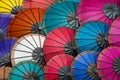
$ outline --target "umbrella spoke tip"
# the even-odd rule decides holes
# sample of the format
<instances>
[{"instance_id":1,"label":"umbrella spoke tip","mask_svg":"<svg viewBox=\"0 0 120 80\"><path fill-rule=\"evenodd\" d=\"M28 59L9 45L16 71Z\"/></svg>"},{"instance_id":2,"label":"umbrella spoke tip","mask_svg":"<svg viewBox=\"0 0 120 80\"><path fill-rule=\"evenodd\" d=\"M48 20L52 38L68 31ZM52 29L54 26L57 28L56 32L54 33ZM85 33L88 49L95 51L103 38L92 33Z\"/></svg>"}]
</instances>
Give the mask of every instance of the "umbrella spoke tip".
<instances>
[{"instance_id":1,"label":"umbrella spoke tip","mask_svg":"<svg viewBox=\"0 0 120 80\"><path fill-rule=\"evenodd\" d=\"M15 14L17 14L23 10L23 7L21 6L16 6L12 8L11 14L17 15Z\"/></svg>"}]
</instances>

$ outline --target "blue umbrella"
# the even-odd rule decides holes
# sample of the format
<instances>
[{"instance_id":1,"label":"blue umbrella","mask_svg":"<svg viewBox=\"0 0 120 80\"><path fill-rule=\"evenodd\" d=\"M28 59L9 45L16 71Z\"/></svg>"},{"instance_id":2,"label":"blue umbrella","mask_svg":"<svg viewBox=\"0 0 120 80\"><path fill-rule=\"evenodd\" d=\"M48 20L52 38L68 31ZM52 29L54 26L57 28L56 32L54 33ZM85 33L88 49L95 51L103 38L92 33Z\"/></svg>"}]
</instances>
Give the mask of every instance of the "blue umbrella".
<instances>
[{"instance_id":1,"label":"blue umbrella","mask_svg":"<svg viewBox=\"0 0 120 80\"><path fill-rule=\"evenodd\" d=\"M79 27L78 19L77 14L78 3L77 2L69 1L62 1L64 2L57 3L51 6L46 12L46 14L43 21L43 26L42 26L46 34L47 34L54 29L56 29L56 28L65 26L68 27L75 29Z\"/></svg>"},{"instance_id":2,"label":"blue umbrella","mask_svg":"<svg viewBox=\"0 0 120 80\"><path fill-rule=\"evenodd\" d=\"M17 39L13 38L4 38L4 39L0 41L0 67L3 66L11 66L11 58L10 60L11 56L11 52L14 45Z\"/></svg>"},{"instance_id":3,"label":"blue umbrella","mask_svg":"<svg viewBox=\"0 0 120 80\"><path fill-rule=\"evenodd\" d=\"M97 62L98 56L99 54L97 52L93 51L87 51L80 53L74 60L71 68L72 76L73 76L72 79L75 80L100 80L100 78L98 74L97 67Z\"/></svg>"},{"instance_id":4,"label":"blue umbrella","mask_svg":"<svg viewBox=\"0 0 120 80\"><path fill-rule=\"evenodd\" d=\"M77 32L75 36L75 42L78 49L78 52L83 52L84 51L91 50L95 51L100 52L105 48L108 46L109 46L108 40L107 36L108 38L108 34L110 26L104 23L100 22L89 22L85 24L77 30Z\"/></svg>"},{"instance_id":5,"label":"blue umbrella","mask_svg":"<svg viewBox=\"0 0 120 80\"><path fill-rule=\"evenodd\" d=\"M5 37L6 37L8 29L8 26L13 18L14 18L14 16L10 14L0 14L0 39L4 38Z\"/></svg>"},{"instance_id":6,"label":"blue umbrella","mask_svg":"<svg viewBox=\"0 0 120 80\"><path fill-rule=\"evenodd\" d=\"M26 61L18 63L14 68L13 68L8 77L8 80L17 80L15 79L20 80L44 80L44 72L42 67L36 63L31 61Z\"/></svg>"}]
</instances>

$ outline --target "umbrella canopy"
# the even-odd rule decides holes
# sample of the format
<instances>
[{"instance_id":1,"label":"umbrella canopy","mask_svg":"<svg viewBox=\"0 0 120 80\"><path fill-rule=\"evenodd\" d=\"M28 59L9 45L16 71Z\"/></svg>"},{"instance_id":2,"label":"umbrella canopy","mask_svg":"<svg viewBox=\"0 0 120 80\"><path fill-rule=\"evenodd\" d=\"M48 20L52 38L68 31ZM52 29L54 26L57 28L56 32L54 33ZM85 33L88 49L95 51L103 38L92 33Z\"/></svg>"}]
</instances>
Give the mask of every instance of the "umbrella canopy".
<instances>
[{"instance_id":1,"label":"umbrella canopy","mask_svg":"<svg viewBox=\"0 0 120 80\"><path fill-rule=\"evenodd\" d=\"M45 55L45 60L48 61L50 60L48 59L50 59L54 56L60 54L67 54L75 56L77 55L77 53L74 42L74 36L76 31L70 28L64 27L60 27L62 28L58 28L49 33L46 38L44 42L43 51L43 52Z\"/></svg>"},{"instance_id":2,"label":"umbrella canopy","mask_svg":"<svg viewBox=\"0 0 120 80\"><path fill-rule=\"evenodd\" d=\"M57 2L67 1L71 1L80 2L82 0L24 0L24 7L27 8L40 8L47 9L48 8L52 5Z\"/></svg>"},{"instance_id":3,"label":"umbrella canopy","mask_svg":"<svg viewBox=\"0 0 120 80\"><path fill-rule=\"evenodd\" d=\"M44 80L44 72L42 67L36 63L31 61L23 61L25 62L21 62L16 65L12 70L9 75L8 80L17 80L15 79L22 80Z\"/></svg>"},{"instance_id":4,"label":"umbrella canopy","mask_svg":"<svg viewBox=\"0 0 120 80\"><path fill-rule=\"evenodd\" d=\"M32 33L33 34L44 34L44 33L41 28L42 24L42 21L45 11L44 9L37 8L34 8L30 9L26 9L17 15L15 17L12 21L10 25L9 24L8 32L8 36L13 37L17 37L18 38L25 35L26 34Z\"/></svg>"},{"instance_id":5,"label":"umbrella canopy","mask_svg":"<svg viewBox=\"0 0 120 80\"><path fill-rule=\"evenodd\" d=\"M111 45L118 46L120 47L120 17L118 17L112 24L112 25L109 31L108 40Z\"/></svg>"},{"instance_id":6,"label":"umbrella canopy","mask_svg":"<svg viewBox=\"0 0 120 80\"><path fill-rule=\"evenodd\" d=\"M61 55L57 55L50 59L50 60L47 64L44 70L45 70L45 80L72 80L70 70L73 59L73 57L69 55L65 54L59 54Z\"/></svg>"},{"instance_id":7,"label":"umbrella canopy","mask_svg":"<svg viewBox=\"0 0 120 80\"><path fill-rule=\"evenodd\" d=\"M54 29L58 28L59 27L65 26L68 27L75 29L79 27L78 18L76 12L78 7L78 3L76 2L70 1L67 1L63 2L57 3L53 5L47 10L44 18L43 25L42 27L45 28L44 30L46 34L47 34Z\"/></svg>"},{"instance_id":8,"label":"umbrella canopy","mask_svg":"<svg viewBox=\"0 0 120 80\"><path fill-rule=\"evenodd\" d=\"M75 37L75 42L78 49L78 52L82 52L87 50L91 50L95 51L100 52L105 48L108 46L109 46L108 40L107 36L108 38L108 33L110 26L104 23L100 22L90 22L85 24L83 26L77 30Z\"/></svg>"},{"instance_id":9,"label":"umbrella canopy","mask_svg":"<svg viewBox=\"0 0 120 80\"><path fill-rule=\"evenodd\" d=\"M111 25L112 22L119 16L120 16L120 3L119 5L120 1L120 0L83 0L79 5L78 11L79 23L82 24L83 24L89 21L99 21L107 23Z\"/></svg>"},{"instance_id":10,"label":"umbrella canopy","mask_svg":"<svg viewBox=\"0 0 120 80\"><path fill-rule=\"evenodd\" d=\"M9 74L11 70L11 68L9 67L0 67L0 80L7 80Z\"/></svg>"},{"instance_id":11,"label":"umbrella canopy","mask_svg":"<svg viewBox=\"0 0 120 80\"><path fill-rule=\"evenodd\" d=\"M11 61L12 59L12 64L13 66L22 61L29 60L35 61L36 62L41 65L44 65L45 63L43 52L42 50L44 41L45 40L45 36L37 34L29 34L27 35L26 35L22 37L18 40L17 41L12 50Z\"/></svg>"},{"instance_id":12,"label":"umbrella canopy","mask_svg":"<svg viewBox=\"0 0 120 80\"><path fill-rule=\"evenodd\" d=\"M119 47L111 46L107 48L102 51L99 56L98 60L98 64L97 65L99 74L102 79L103 80L120 80L120 48Z\"/></svg>"},{"instance_id":13,"label":"umbrella canopy","mask_svg":"<svg viewBox=\"0 0 120 80\"><path fill-rule=\"evenodd\" d=\"M4 39L2 38L6 37L8 29L8 27L11 21L14 17L13 15L9 14L0 14L0 39Z\"/></svg>"},{"instance_id":14,"label":"umbrella canopy","mask_svg":"<svg viewBox=\"0 0 120 80\"><path fill-rule=\"evenodd\" d=\"M23 0L0 0L0 13L5 13L12 14L16 15L17 14L21 11L23 10Z\"/></svg>"},{"instance_id":15,"label":"umbrella canopy","mask_svg":"<svg viewBox=\"0 0 120 80\"><path fill-rule=\"evenodd\" d=\"M0 67L3 66L11 66L11 61L10 56L11 58L11 52L14 45L16 41L16 39L14 38L6 38L0 41Z\"/></svg>"},{"instance_id":16,"label":"umbrella canopy","mask_svg":"<svg viewBox=\"0 0 120 80\"><path fill-rule=\"evenodd\" d=\"M75 80L100 80L100 79L97 68L97 62L98 56L99 54L97 52L93 51L87 51L80 53L73 61L71 69L72 75L73 76L72 79Z\"/></svg>"}]
</instances>

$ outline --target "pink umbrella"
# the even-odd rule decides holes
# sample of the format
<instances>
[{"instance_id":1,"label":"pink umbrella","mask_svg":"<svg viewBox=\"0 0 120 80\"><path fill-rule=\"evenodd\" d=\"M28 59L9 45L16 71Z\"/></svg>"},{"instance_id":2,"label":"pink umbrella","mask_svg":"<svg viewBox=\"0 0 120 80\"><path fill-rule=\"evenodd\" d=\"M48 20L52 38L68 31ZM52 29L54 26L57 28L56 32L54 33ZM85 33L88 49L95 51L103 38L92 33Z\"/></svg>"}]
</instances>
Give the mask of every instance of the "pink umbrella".
<instances>
[{"instance_id":1,"label":"pink umbrella","mask_svg":"<svg viewBox=\"0 0 120 80\"><path fill-rule=\"evenodd\" d=\"M78 11L78 15L80 24L83 24L89 21L96 21L96 20L98 21L105 22L111 25L111 24L120 14L120 0L83 0L79 5Z\"/></svg>"},{"instance_id":2,"label":"pink umbrella","mask_svg":"<svg viewBox=\"0 0 120 80\"><path fill-rule=\"evenodd\" d=\"M112 23L112 27L110 29L108 37L108 40L111 45L119 46L120 48L120 17L119 17Z\"/></svg>"},{"instance_id":3,"label":"pink umbrella","mask_svg":"<svg viewBox=\"0 0 120 80\"><path fill-rule=\"evenodd\" d=\"M101 80L120 80L120 48L119 47L111 46L103 50L100 54L98 58L98 64L97 64L99 76L103 79Z\"/></svg>"}]
</instances>

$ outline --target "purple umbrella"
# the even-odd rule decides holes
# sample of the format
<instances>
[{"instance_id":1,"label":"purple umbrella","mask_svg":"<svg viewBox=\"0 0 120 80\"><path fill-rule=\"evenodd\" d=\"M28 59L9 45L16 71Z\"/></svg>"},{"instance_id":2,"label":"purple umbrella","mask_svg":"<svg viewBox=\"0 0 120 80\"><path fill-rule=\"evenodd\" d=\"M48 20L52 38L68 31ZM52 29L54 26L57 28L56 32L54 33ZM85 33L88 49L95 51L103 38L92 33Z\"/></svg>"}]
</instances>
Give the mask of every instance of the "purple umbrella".
<instances>
[{"instance_id":1,"label":"purple umbrella","mask_svg":"<svg viewBox=\"0 0 120 80\"><path fill-rule=\"evenodd\" d=\"M119 16L120 16L120 0L83 0L80 4L78 8L78 15L80 24L83 24L90 21L99 21L107 23L111 25L112 22Z\"/></svg>"},{"instance_id":2,"label":"purple umbrella","mask_svg":"<svg viewBox=\"0 0 120 80\"><path fill-rule=\"evenodd\" d=\"M6 37L8 29L8 26L13 18L14 18L14 16L10 14L0 14L0 39L4 38L5 37Z\"/></svg>"},{"instance_id":3,"label":"purple umbrella","mask_svg":"<svg viewBox=\"0 0 120 80\"><path fill-rule=\"evenodd\" d=\"M17 39L13 38L6 38L0 41L0 67L3 66L11 66L11 62L10 57L11 59L11 51Z\"/></svg>"}]
</instances>

